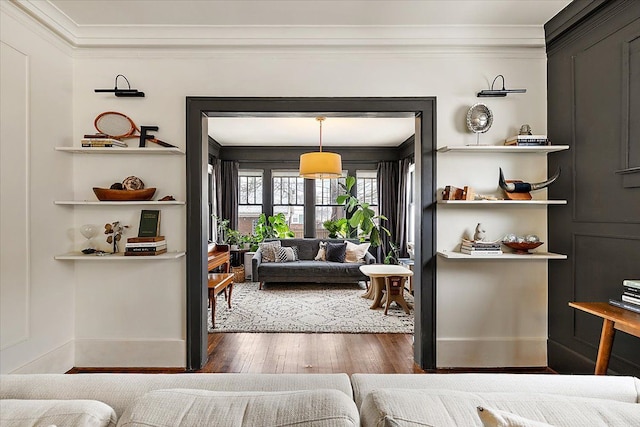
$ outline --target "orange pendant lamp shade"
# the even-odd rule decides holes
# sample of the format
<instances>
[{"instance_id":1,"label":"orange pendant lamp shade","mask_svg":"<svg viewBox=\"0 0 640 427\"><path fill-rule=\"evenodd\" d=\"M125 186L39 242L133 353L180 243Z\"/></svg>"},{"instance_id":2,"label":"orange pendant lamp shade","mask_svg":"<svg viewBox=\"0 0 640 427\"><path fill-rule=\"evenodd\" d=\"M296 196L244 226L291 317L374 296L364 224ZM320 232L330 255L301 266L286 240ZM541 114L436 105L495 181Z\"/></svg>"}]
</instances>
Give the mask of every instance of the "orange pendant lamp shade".
<instances>
[{"instance_id":1,"label":"orange pendant lamp shade","mask_svg":"<svg viewBox=\"0 0 640 427\"><path fill-rule=\"evenodd\" d=\"M300 166L299 173L301 177L311 179L319 179L338 178L342 176L342 168L341 157L338 153L322 152L322 121L326 119L322 117L315 118L320 122L320 146L318 152L305 153L300 156Z\"/></svg>"}]
</instances>

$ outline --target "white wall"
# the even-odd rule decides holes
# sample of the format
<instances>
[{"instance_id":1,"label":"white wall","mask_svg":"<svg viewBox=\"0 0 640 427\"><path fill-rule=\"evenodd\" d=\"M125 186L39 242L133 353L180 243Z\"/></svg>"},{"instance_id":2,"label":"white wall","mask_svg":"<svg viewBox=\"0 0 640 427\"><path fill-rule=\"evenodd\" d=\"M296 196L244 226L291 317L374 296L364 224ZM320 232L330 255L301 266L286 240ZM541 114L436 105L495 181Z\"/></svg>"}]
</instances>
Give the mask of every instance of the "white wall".
<instances>
[{"instance_id":1,"label":"white wall","mask_svg":"<svg viewBox=\"0 0 640 427\"><path fill-rule=\"evenodd\" d=\"M476 92L489 86L495 74L504 73L509 87L527 87L527 94L485 100L495 114L493 128L481 137L484 143L498 144L526 121L538 132L546 133L545 55L543 49L489 49L480 55L466 50L459 53L427 52L408 54L345 52L338 48L320 53L258 50L250 52L140 50L79 51L75 64L75 139L90 129L94 117L102 111L117 110L129 115L139 124L160 125L159 137L181 147L185 146L185 96L389 96L437 96L438 145L462 145L474 141L474 136L465 130L465 114L469 106L479 101ZM546 263L498 263L450 264L438 261L438 312L439 366L494 366L497 360L500 366L546 365ZM77 323L78 340L112 340L133 341L184 339L184 271L182 262L154 264L142 273L139 265L120 265L112 277L96 273L96 265L77 265L79 283ZM531 230L546 238L546 217L543 210L518 212L503 210L497 215L489 210L470 211L438 210L438 248L453 249L464 231L481 219L489 226L488 234L497 238L509 226L527 221ZM497 164L495 159L455 155L439 156L438 186L474 184L480 190L497 188ZM171 174L151 162L144 162L129 171L184 197L185 166L174 164ZM75 166L76 193L85 195L93 182L107 183L118 180L127 173L120 164L115 171L87 164ZM118 72L125 74L135 87L147 93L144 99L121 99L93 93L93 88L108 86ZM514 170L516 159L508 156L498 163L509 172L526 174L525 179L545 176L545 156L537 156L525 170ZM184 249L184 211L175 208L175 223L162 228L176 249ZM76 210L76 224L91 220L89 212ZM97 307L92 297L98 292L103 305ZM135 222L136 212L127 212L124 216ZM122 353L121 364L129 363L128 355ZM500 301L500 306L487 306L487 301ZM463 360L457 353L474 355ZM146 363L145 355L137 363Z\"/></svg>"},{"instance_id":2,"label":"white wall","mask_svg":"<svg viewBox=\"0 0 640 427\"><path fill-rule=\"evenodd\" d=\"M69 262L52 260L54 254L81 248L84 241L77 228L89 222L99 226L117 220L133 226L128 235L136 235L139 209L124 207L55 207L52 200L93 198L90 187L107 185L135 174L160 192L185 200L185 157L72 155L52 152L55 145L78 145L82 135L93 131L93 120L100 112L114 110L130 115L139 125L159 125L158 137L180 147L185 148L185 96L336 96L437 96L437 145L462 145L476 141L466 130L463 119L469 106L479 101L475 92L488 88L496 74L505 74L508 87L527 87L527 94L484 100L494 112L494 127L481 137L483 143L498 144L525 122L537 132L546 133L546 61L543 47L415 47L411 49L332 47L292 47L75 49L73 61L47 44L48 36L36 37L3 13L2 40L9 39L32 56L30 79L30 196L29 300L31 339L2 350L2 372L9 372L68 343L74 366L185 366L185 258L173 261ZM438 259L438 366L526 366L546 364L546 262L525 263L501 261L458 263ZM496 191L497 166L503 166L509 177L536 180L547 175L544 155L524 160L506 155L480 157L456 154L438 155L438 187L472 184L481 192ZM542 209L505 210L438 208L438 249L454 249L464 231L473 229L478 221L486 224L489 237L498 237L506 231L535 232L546 239L546 217ZM170 250L185 250L185 207L165 207L162 211L162 231L168 238ZM121 98L93 92L94 88L110 87L116 74L125 74L135 88L146 92L146 98Z\"/></svg>"},{"instance_id":3,"label":"white wall","mask_svg":"<svg viewBox=\"0 0 640 427\"><path fill-rule=\"evenodd\" d=\"M71 159L55 152L53 147L72 143L72 90L73 64L70 48L5 2L1 2L0 21L1 70L2 80L1 112L0 225L0 302L1 306L0 329L0 372L65 372L74 364L75 294L73 266L54 261L53 255L62 249L63 243L73 226L72 213L53 205L54 195L71 196L72 166Z\"/></svg>"}]
</instances>

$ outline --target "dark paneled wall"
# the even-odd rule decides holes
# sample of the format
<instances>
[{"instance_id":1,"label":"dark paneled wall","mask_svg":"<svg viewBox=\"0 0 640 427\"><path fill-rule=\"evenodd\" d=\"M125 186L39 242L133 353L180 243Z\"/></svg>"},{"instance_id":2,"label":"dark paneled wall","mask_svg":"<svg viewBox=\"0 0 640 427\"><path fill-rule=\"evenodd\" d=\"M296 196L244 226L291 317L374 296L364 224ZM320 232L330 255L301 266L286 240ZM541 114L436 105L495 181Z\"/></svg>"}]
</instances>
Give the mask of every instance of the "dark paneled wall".
<instances>
[{"instance_id":1,"label":"dark paneled wall","mask_svg":"<svg viewBox=\"0 0 640 427\"><path fill-rule=\"evenodd\" d=\"M640 149L640 135L638 131L640 92L640 1L634 0L576 1L546 24L548 64L548 135L555 144L570 144L570 150L549 155L549 171L562 167L561 179L549 188L549 199L568 199L568 206L549 209L550 251L568 254L568 261L549 263L549 366L559 372L584 373L593 372L602 323L600 319L567 307L568 301L606 301L611 298L620 299L623 279L640 279L640 183L635 183L640 174L635 155ZM640 375L640 339L617 331L609 368L612 373Z\"/></svg>"}]
</instances>

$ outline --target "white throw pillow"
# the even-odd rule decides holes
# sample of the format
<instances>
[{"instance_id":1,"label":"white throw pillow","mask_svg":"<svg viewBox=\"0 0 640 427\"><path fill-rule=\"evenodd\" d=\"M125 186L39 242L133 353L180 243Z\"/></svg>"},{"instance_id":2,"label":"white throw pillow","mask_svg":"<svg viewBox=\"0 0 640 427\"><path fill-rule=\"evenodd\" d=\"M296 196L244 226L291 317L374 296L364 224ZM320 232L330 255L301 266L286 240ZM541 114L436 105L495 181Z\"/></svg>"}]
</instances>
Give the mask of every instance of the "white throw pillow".
<instances>
[{"instance_id":1,"label":"white throw pillow","mask_svg":"<svg viewBox=\"0 0 640 427\"><path fill-rule=\"evenodd\" d=\"M278 239L277 241L264 242L259 245L262 255L262 262L276 262L276 254L277 248L281 247L281 243Z\"/></svg>"},{"instance_id":2,"label":"white throw pillow","mask_svg":"<svg viewBox=\"0 0 640 427\"><path fill-rule=\"evenodd\" d=\"M479 417L482 422L484 427L554 427L549 424L528 419L509 412L486 407L478 406L477 409Z\"/></svg>"},{"instance_id":3,"label":"white throw pillow","mask_svg":"<svg viewBox=\"0 0 640 427\"><path fill-rule=\"evenodd\" d=\"M369 243L356 244L345 240L345 243L347 243L346 252L345 262L352 263L364 263L364 258L371 244Z\"/></svg>"},{"instance_id":4,"label":"white throw pillow","mask_svg":"<svg viewBox=\"0 0 640 427\"><path fill-rule=\"evenodd\" d=\"M1 427L47 426L55 425L64 426L109 427L116 427L117 417L114 409L102 402L94 400L50 400L22 399L1 399L0 423Z\"/></svg>"},{"instance_id":5,"label":"white throw pillow","mask_svg":"<svg viewBox=\"0 0 640 427\"><path fill-rule=\"evenodd\" d=\"M319 261L326 261L326 250L327 242L321 241L319 244L319 250L317 254L314 259L314 260Z\"/></svg>"},{"instance_id":6,"label":"white throw pillow","mask_svg":"<svg viewBox=\"0 0 640 427\"><path fill-rule=\"evenodd\" d=\"M137 399L123 414L118 422L118 427L144 426L149 427L184 426L300 426L327 427L334 426L355 427L359 426L359 416L354 401L342 391L324 389L314 390L265 392L229 392L194 389L165 389L151 391Z\"/></svg>"},{"instance_id":7,"label":"white throw pillow","mask_svg":"<svg viewBox=\"0 0 640 427\"><path fill-rule=\"evenodd\" d=\"M276 261L281 263L288 262L297 261L299 260L297 246L292 246L290 247L283 247L277 248L276 255Z\"/></svg>"}]
</instances>

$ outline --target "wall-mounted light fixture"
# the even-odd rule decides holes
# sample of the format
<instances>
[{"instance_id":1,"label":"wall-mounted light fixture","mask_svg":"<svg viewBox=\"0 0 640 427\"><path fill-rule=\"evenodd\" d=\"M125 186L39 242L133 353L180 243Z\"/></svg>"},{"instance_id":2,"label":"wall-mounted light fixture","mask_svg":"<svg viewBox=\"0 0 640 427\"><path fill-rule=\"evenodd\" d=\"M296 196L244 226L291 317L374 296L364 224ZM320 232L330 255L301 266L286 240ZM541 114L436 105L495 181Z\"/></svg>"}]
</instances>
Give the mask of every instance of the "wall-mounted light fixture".
<instances>
[{"instance_id":1,"label":"wall-mounted light fixture","mask_svg":"<svg viewBox=\"0 0 640 427\"><path fill-rule=\"evenodd\" d=\"M527 89L506 89L505 86L504 75L497 75L494 79L491 85L491 90L483 90L478 93L476 97L506 97L507 94L512 93L525 93ZM500 76L502 79L502 89L494 89L494 85L496 81Z\"/></svg>"},{"instance_id":2,"label":"wall-mounted light fixture","mask_svg":"<svg viewBox=\"0 0 640 427\"><path fill-rule=\"evenodd\" d=\"M105 92L114 93L118 97L145 97L144 92L139 91L136 89L132 89L128 80L124 75L118 74L115 79L115 85L114 89L95 89L94 92ZM127 82L128 88L126 89L122 89L118 88L118 78L121 77Z\"/></svg>"}]
</instances>

